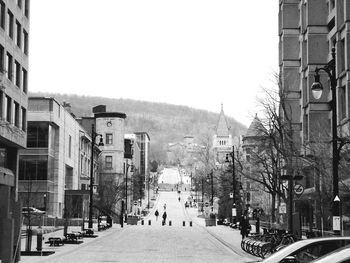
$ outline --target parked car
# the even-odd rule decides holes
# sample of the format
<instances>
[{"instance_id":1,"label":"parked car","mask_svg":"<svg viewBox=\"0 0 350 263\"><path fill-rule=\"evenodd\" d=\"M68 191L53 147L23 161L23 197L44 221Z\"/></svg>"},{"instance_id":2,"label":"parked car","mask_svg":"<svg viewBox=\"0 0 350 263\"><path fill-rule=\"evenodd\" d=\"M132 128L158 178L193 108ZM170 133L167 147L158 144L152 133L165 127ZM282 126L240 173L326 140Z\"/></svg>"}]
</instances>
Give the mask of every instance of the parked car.
<instances>
[{"instance_id":1,"label":"parked car","mask_svg":"<svg viewBox=\"0 0 350 263\"><path fill-rule=\"evenodd\" d=\"M25 215L40 215L45 214L45 211L43 211L33 207L23 207L22 210L22 214Z\"/></svg>"},{"instance_id":2,"label":"parked car","mask_svg":"<svg viewBox=\"0 0 350 263\"><path fill-rule=\"evenodd\" d=\"M319 258L327 254L340 248L345 246L350 245L350 237L321 237L319 238L312 238L298 241L287 246L281 249L265 259L260 261L256 261L254 262L273 263L306 263Z\"/></svg>"},{"instance_id":3,"label":"parked car","mask_svg":"<svg viewBox=\"0 0 350 263\"><path fill-rule=\"evenodd\" d=\"M334 251L319 258L311 262L314 263L326 263L330 262L335 263L349 263L350 261L350 246L346 246Z\"/></svg>"}]
</instances>

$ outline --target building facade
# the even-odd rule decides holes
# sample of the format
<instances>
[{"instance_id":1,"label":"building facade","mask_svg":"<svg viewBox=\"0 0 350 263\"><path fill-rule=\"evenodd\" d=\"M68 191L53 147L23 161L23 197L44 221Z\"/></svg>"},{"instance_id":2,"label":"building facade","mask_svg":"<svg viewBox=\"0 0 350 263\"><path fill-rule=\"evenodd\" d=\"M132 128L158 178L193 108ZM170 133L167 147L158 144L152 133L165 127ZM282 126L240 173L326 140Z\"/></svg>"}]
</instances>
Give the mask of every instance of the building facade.
<instances>
[{"instance_id":1,"label":"building facade","mask_svg":"<svg viewBox=\"0 0 350 263\"><path fill-rule=\"evenodd\" d=\"M0 261L5 262L13 262L19 260L20 246L14 253L19 235L21 224L21 213L17 190L18 190L18 151L26 146L26 129L28 98L28 67L29 21L29 0L2 0L0 3L0 123L0 207L1 207L0 220Z\"/></svg>"},{"instance_id":2,"label":"building facade","mask_svg":"<svg viewBox=\"0 0 350 263\"><path fill-rule=\"evenodd\" d=\"M150 170L149 165L150 159L150 138L147 132L133 132L136 136L136 141L140 150L140 174L144 181L144 193L140 196L145 196L146 203L148 204L150 199L153 195L153 191L152 184L150 176ZM144 203L140 204L143 208L144 204Z\"/></svg>"},{"instance_id":3,"label":"building facade","mask_svg":"<svg viewBox=\"0 0 350 263\"><path fill-rule=\"evenodd\" d=\"M54 218L62 218L64 215L66 191L86 190L89 183L90 174L91 138L71 113L69 108L69 104L61 104L53 98L35 97L29 98L28 115L28 124L27 149L20 150L19 157L19 193L23 206L30 207L34 207L46 211L46 216ZM80 211L70 215L77 214L81 215L84 213ZM96 158L93 165L97 166ZM85 199L85 208L87 202ZM84 210L82 207L78 210Z\"/></svg>"},{"instance_id":4,"label":"building facade","mask_svg":"<svg viewBox=\"0 0 350 263\"><path fill-rule=\"evenodd\" d=\"M329 196L329 200L321 201L320 196L325 193L326 185L331 185L332 177L332 168L326 164L322 171L316 168L320 166L320 160L325 159L331 160L332 139L331 124L332 113L331 108L331 94L329 76L321 70L320 75L324 90L320 99L315 99L311 92L311 86L314 81L315 69L326 66L332 59L332 49L335 48L336 55L335 59L336 73L337 129L338 137L345 138L349 136L349 121L350 109L349 104L350 55L348 51L350 46L349 35L350 2L341 0L302 0L284 1L280 0L279 5L279 60L281 80L281 90L284 96L286 109L283 116L289 120L293 131L293 141L302 156L307 157L317 165L303 164L303 180L297 183L304 185L305 191L299 198L295 198L294 210L300 212L302 228L310 231L317 229L331 230L331 210L330 206L333 197ZM341 166L339 171L340 185L340 198L343 202L343 227L344 233L349 232L350 224L349 218L350 212L348 202L350 194L348 190L349 182L348 169ZM328 155L328 158L320 155ZM328 192L333 190L328 188Z\"/></svg>"}]
</instances>

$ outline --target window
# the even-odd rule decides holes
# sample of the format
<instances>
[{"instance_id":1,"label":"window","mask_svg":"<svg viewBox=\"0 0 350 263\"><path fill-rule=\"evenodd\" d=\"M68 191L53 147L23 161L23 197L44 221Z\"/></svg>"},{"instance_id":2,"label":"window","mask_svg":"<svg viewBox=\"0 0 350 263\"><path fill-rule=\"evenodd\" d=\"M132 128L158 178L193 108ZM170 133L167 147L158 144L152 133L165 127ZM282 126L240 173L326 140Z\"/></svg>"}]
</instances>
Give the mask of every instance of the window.
<instances>
[{"instance_id":1,"label":"window","mask_svg":"<svg viewBox=\"0 0 350 263\"><path fill-rule=\"evenodd\" d=\"M4 52L4 48L1 44L0 46L0 72L4 72L4 58L5 60Z\"/></svg>"},{"instance_id":2,"label":"window","mask_svg":"<svg viewBox=\"0 0 350 263\"><path fill-rule=\"evenodd\" d=\"M6 96L6 121L10 123L11 123L12 111L12 99L8 96Z\"/></svg>"},{"instance_id":3,"label":"window","mask_svg":"<svg viewBox=\"0 0 350 263\"><path fill-rule=\"evenodd\" d=\"M24 93L27 93L27 73L26 69L22 68L22 88Z\"/></svg>"},{"instance_id":4,"label":"window","mask_svg":"<svg viewBox=\"0 0 350 263\"><path fill-rule=\"evenodd\" d=\"M26 125L27 121L26 116L26 109L22 107L21 109L22 115L22 130L25 131L26 131Z\"/></svg>"},{"instance_id":5,"label":"window","mask_svg":"<svg viewBox=\"0 0 350 263\"><path fill-rule=\"evenodd\" d=\"M112 156L106 156L105 159L105 169L112 169Z\"/></svg>"},{"instance_id":6,"label":"window","mask_svg":"<svg viewBox=\"0 0 350 263\"><path fill-rule=\"evenodd\" d=\"M106 136L106 145L110 145L113 144L113 134L109 133L107 133Z\"/></svg>"},{"instance_id":7,"label":"window","mask_svg":"<svg viewBox=\"0 0 350 263\"><path fill-rule=\"evenodd\" d=\"M23 30L23 53L27 55L28 55L28 34L26 30Z\"/></svg>"},{"instance_id":8,"label":"window","mask_svg":"<svg viewBox=\"0 0 350 263\"><path fill-rule=\"evenodd\" d=\"M15 61L15 83L18 88L20 88L21 81L20 76L21 78L21 66L18 61Z\"/></svg>"},{"instance_id":9,"label":"window","mask_svg":"<svg viewBox=\"0 0 350 263\"><path fill-rule=\"evenodd\" d=\"M20 156L19 161L19 180L47 180L48 168L48 160L47 156L39 155L31 155L29 156Z\"/></svg>"},{"instance_id":10,"label":"window","mask_svg":"<svg viewBox=\"0 0 350 263\"><path fill-rule=\"evenodd\" d=\"M72 143L72 138L69 134L69 141L68 150L69 148L68 155L70 159L71 157Z\"/></svg>"},{"instance_id":11,"label":"window","mask_svg":"<svg viewBox=\"0 0 350 263\"><path fill-rule=\"evenodd\" d=\"M345 86L341 86L343 87L340 87L338 92L339 100L339 110L338 108L339 116L339 120L344 120L342 119L346 118L346 93Z\"/></svg>"},{"instance_id":12,"label":"window","mask_svg":"<svg viewBox=\"0 0 350 263\"><path fill-rule=\"evenodd\" d=\"M0 90L0 118L2 121L3 117L3 111L4 99L4 95L3 91Z\"/></svg>"},{"instance_id":13,"label":"window","mask_svg":"<svg viewBox=\"0 0 350 263\"><path fill-rule=\"evenodd\" d=\"M11 11L9 9L7 14L8 18L8 24L7 31L10 38L13 39L13 29L14 17Z\"/></svg>"},{"instance_id":14,"label":"window","mask_svg":"<svg viewBox=\"0 0 350 263\"><path fill-rule=\"evenodd\" d=\"M44 122L28 122L27 125L28 125L27 130L27 147L30 148L47 148L48 146L49 125L48 123Z\"/></svg>"},{"instance_id":15,"label":"window","mask_svg":"<svg viewBox=\"0 0 350 263\"><path fill-rule=\"evenodd\" d=\"M19 120L20 108L19 104L15 101L14 102L14 125L17 127L19 127Z\"/></svg>"},{"instance_id":16,"label":"window","mask_svg":"<svg viewBox=\"0 0 350 263\"><path fill-rule=\"evenodd\" d=\"M29 17L29 0L24 0L24 14L28 19Z\"/></svg>"},{"instance_id":17,"label":"window","mask_svg":"<svg viewBox=\"0 0 350 263\"><path fill-rule=\"evenodd\" d=\"M12 56L8 53L7 54L7 64L6 62L7 68L6 67L7 74L7 78L12 81L13 81L13 60Z\"/></svg>"},{"instance_id":18,"label":"window","mask_svg":"<svg viewBox=\"0 0 350 263\"><path fill-rule=\"evenodd\" d=\"M5 11L5 3L1 0L0 1L0 27L3 29L5 29L5 18L6 20Z\"/></svg>"},{"instance_id":19,"label":"window","mask_svg":"<svg viewBox=\"0 0 350 263\"><path fill-rule=\"evenodd\" d=\"M21 47L21 43L22 31L22 27L20 23L18 23L20 22L16 20L16 44L20 49Z\"/></svg>"}]
</instances>

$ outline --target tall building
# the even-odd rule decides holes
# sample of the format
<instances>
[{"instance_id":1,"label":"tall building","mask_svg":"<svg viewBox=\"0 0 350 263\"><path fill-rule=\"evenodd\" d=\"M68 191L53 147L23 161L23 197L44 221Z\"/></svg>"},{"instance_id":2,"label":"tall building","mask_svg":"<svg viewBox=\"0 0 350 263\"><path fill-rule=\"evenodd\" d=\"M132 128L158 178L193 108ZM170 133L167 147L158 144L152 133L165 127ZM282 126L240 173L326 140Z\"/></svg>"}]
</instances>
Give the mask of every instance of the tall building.
<instances>
[{"instance_id":1,"label":"tall building","mask_svg":"<svg viewBox=\"0 0 350 263\"><path fill-rule=\"evenodd\" d=\"M338 137L349 137L349 117L350 113L349 92L349 84L350 55L348 51L350 47L349 36L350 15L348 11L350 7L350 2L341 0L294 0L292 1L279 1L279 60L281 80L281 90L285 98L286 105L284 114L284 118L289 120L293 131L293 140L301 155L310 157L323 151L316 149L322 144L327 144L329 153L332 148L330 143L332 135L331 130L331 95L329 77L324 71L320 72L321 80L324 90L320 99L315 99L311 92L311 86L314 81L315 69L326 66L332 59L332 47L336 50L337 114ZM300 212L302 227L309 230L315 228L328 230L332 224L330 206L331 200L321 202L319 196L325 186L325 174L333 175L330 167L326 173L316 167L305 163L303 169L304 179L299 183L304 186L305 191L295 204L295 210ZM350 197L349 191L345 190L349 185L348 172L340 175L340 197L343 202ZM343 220L350 215L350 206L343 203ZM344 230L348 232L349 224L344 222Z\"/></svg>"},{"instance_id":2,"label":"tall building","mask_svg":"<svg viewBox=\"0 0 350 263\"><path fill-rule=\"evenodd\" d=\"M0 218L0 262L13 262L19 260L20 247L17 247L20 230L21 224L20 220L21 216L20 205L17 192L18 186L18 151L26 146L26 121L28 98L27 94L28 66L29 21L29 0L0 0L0 123L0 205L1 209Z\"/></svg>"}]
</instances>

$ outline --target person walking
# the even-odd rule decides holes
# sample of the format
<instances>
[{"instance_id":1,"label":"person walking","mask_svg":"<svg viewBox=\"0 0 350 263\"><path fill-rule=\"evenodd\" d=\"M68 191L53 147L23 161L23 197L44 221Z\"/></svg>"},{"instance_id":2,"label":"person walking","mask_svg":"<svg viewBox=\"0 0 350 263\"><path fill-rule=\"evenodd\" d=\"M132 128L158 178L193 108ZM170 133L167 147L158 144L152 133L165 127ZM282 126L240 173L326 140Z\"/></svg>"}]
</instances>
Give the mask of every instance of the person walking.
<instances>
[{"instance_id":1,"label":"person walking","mask_svg":"<svg viewBox=\"0 0 350 263\"><path fill-rule=\"evenodd\" d=\"M159 214L158 209L155 211L156 220L157 222Z\"/></svg>"},{"instance_id":2,"label":"person walking","mask_svg":"<svg viewBox=\"0 0 350 263\"><path fill-rule=\"evenodd\" d=\"M241 218L240 224L239 229L240 227L240 233L242 236L242 240L246 237L248 236L249 232L249 227L250 227L248 219L246 214L244 214Z\"/></svg>"},{"instance_id":3,"label":"person walking","mask_svg":"<svg viewBox=\"0 0 350 263\"><path fill-rule=\"evenodd\" d=\"M166 223L167 214L165 210L162 216L163 219L162 224L163 225L167 224Z\"/></svg>"}]
</instances>

